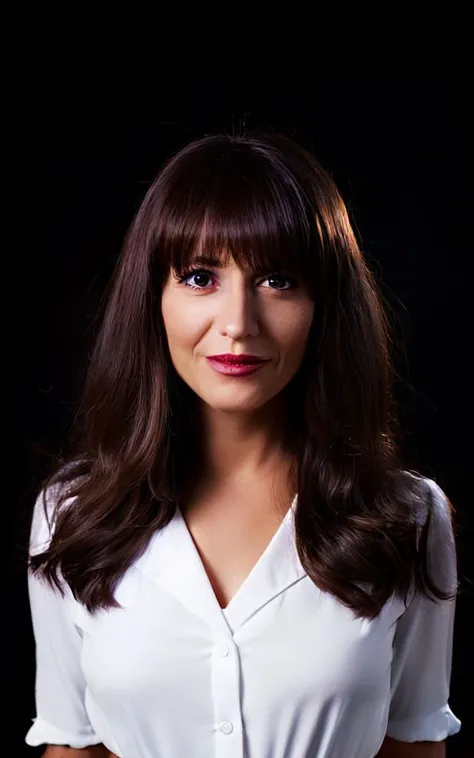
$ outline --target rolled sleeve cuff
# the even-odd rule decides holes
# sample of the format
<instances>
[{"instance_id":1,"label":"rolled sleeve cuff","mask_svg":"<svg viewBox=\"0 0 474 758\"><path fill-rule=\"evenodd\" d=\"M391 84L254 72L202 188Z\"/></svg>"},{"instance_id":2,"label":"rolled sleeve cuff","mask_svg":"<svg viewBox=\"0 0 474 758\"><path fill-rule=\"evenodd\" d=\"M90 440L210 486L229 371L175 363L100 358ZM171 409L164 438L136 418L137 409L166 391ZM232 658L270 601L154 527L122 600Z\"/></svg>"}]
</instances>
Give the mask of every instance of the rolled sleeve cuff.
<instances>
[{"instance_id":1,"label":"rolled sleeve cuff","mask_svg":"<svg viewBox=\"0 0 474 758\"><path fill-rule=\"evenodd\" d=\"M436 711L424 717L399 721L393 720L389 720L386 733L390 737L397 740L407 742L430 741L436 742L444 740L460 731L461 726L461 722L454 714L451 710L448 703Z\"/></svg>"},{"instance_id":2,"label":"rolled sleeve cuff","mask_svg":"<svg viewBox=\"0 0 474 758\"><path fill-rule=\"evenodd\" d=\"M33 747L39 746L44 744L49 745L64 745L73 748L80 749L101 743L102 741L96 734L92 728L73 732L61 729L47 722L40 718L36 718L26 735L25 740L26 744Z\"/></svg>"}]
</instances>

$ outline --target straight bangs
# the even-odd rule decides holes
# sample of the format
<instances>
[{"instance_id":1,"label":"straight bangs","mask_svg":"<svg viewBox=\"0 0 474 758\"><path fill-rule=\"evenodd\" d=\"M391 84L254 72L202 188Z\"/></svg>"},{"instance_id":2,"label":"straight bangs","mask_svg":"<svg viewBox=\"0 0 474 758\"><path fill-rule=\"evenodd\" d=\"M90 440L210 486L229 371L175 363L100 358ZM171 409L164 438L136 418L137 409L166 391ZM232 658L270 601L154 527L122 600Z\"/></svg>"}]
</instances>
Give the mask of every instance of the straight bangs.
<instances>
[{"instance_id":1,"label":"straight bangs","mask_svg":"<svg viewBox=\"0 0 474 758\"><path fill-rule=\"evenodd\" d=\"M272 154L266 155L256 150L239 150L229 141L230 150L225 151L225 143L216 153L215 160L210 161L207 152L187 156L162 175L161 201L156 217L154 263L160 270L160 278L162 285L171 271L181 277L193 266L205 262L220 264L230 256L243 271L256 274L285 273L310 289L318 277L318 265L321 242L318 235L315 212L305 192L292 172Z\"/></svg>"}]
</instances>

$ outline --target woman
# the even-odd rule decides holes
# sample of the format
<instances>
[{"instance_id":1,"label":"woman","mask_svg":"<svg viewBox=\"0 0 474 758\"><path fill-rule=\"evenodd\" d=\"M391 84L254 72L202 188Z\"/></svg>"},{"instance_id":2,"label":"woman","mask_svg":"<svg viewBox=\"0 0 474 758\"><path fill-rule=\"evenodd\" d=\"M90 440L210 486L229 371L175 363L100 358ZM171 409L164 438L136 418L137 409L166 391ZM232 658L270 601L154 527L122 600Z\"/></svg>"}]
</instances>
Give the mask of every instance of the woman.
<instances>
[{"instance_id":1,"label":"woman","mask_svg":"<svg viewBox=\"0 0 474 758\"><path fill-rule=\"evenodd\" d=\"M283 137L212 136L190 144L165 165L148 192L128 233L90 366L79 420L81 434L74 457L56 471L36 504L31 536L30 598L37 649L37 717L25 740L31 745L46 744L48 758L114 754L124 758L346 758L444 755L444 739L461 728L448 703L457 571L450 503L435 482L403 468L396 446L386 319L376 285L365 263L334 182L307 152Z\"/></svg>"}]
</instances>

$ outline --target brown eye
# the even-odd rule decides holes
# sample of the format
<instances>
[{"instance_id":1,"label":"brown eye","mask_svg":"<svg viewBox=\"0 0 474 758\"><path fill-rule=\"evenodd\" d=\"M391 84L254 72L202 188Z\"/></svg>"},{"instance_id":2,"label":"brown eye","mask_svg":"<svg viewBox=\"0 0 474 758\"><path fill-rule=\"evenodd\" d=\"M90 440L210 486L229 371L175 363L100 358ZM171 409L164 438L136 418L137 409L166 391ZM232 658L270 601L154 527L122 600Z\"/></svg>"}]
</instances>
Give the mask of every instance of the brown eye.
<instances>
[{"instance_id":1,"label":"brown eye","mask_svg":"<svg viewBox=\"0 0 474 758\"><path fill-rule=\"evenodd\" d=\"M179 281L194 289L207 289L213 286L214 282L213 275L209 271L203 270L193 270L180 277Z\"/></svg>"},{"instance_id":2,"label":"brown eye","mask_svg":"<svg viewBox=\"0 0 474 758\"><path fill-rule=\"evenodd\" d=\"M272 289L280 291L285 291L293 288L297 285L293 280L286 276L282 274L273 274L265 278L261 283L269 283L265 285Z\"/></svg>"}]
</instances>

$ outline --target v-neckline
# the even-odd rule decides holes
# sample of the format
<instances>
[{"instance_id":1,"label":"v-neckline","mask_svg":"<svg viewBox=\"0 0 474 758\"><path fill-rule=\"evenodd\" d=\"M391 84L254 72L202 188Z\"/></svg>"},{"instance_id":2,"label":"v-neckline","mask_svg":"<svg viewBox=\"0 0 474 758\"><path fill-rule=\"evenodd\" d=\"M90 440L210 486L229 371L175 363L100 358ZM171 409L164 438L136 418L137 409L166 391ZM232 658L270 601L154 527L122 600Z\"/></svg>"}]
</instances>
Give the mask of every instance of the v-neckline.
<instances>
[{"instance_id":1,"label":"v-neckline","mask_svg":"<svg viewBox=\"0 0 474 758\"><path fill-rule=\"evenodd\" d=\"M286 528L289 520L294 512L297 496L295 495L282 520L261 554L225 607L223 608L218 599L210 578L190 530L187 524L183 513L177 504L177 517L182 527L195 561L203 578L209 592L212 596L221 614L226 618L240 598L246 591L247 587L253 583L261 568L268 560L276 545L279 540L282 533Z\"/></svg>"},{"instance_id":2,"label":"v-neckline","mask_svg":"<svg viewBox=\"0 0 474 758\"><path fill-rule=\"evenodd\" d=\"M240 628L276 597L307 576L299 558L296 543L293 516L297 499L296 496L282 522L253 568L225 608L221 608L199 554L178 506L170 523L164 528L158 531L145 552L136 562L135 567L161 590L173 598L183 609L199 618L217 634L233 638Z\"/></svg>"}]
</instances>

